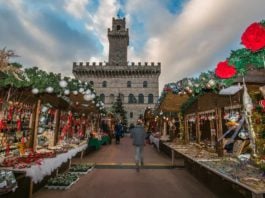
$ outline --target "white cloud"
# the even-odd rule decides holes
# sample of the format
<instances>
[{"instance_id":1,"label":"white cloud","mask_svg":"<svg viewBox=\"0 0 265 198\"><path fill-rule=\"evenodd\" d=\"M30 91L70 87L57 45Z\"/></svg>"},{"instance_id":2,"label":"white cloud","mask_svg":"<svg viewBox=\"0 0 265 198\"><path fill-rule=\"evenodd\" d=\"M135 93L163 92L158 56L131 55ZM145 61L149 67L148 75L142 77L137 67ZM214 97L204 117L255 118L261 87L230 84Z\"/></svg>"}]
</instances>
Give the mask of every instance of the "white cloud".
<instances>
[{"instance_id":1,"label":"white cloud","mask_svg":"<svg viewBox=\"0 0 265 198\"><path fill-rule=\"evenodd\" d=\"M248 25L254 21L260 21L264 15L265 1L259 0L247 1L249 0L236 0L232 1L228 0L217 1L207 0L190 0L184 7L180 15L173 18L165 13L161 8L151 8L157 12L145 11L150 14L148 17L155 26L149 24L149 32L156 37L151 37L146 44L143 57L148 57L148 60L162 61L162 73L160 79L160 89L168 82L174 82L188 76L192 76L201 71L206 71L210 68L214 68L216 61L219 57L219 61L228 57L232 46L237 42L239 48L240 38L241 34ZM162 18L164 20L157 20L157 15ZM160 27L164 27L162 32Z\"/></svg>"},{"instance_id":2,"label":"white cloud","mask_svg":"<svg viewBox=\"0 0 265 198\"><path fill-rule=\"evenodd\" d=\"M112 22L112 17L116 16L117 11L118 9L116 0L101 0L100 3L99 7L96 13L93 15L92 20L92 25L90 23L90 26L92 26L95 33L98 37L104 47L103 54L103 58L106 59L108 54L108 43L107 32L107 28L111 28Z\"/></svg>"},{"instance_id":3,"label":"white cloud","mask_svg":"<svg viewBox=\"0 0 265 198\"><path fill-rule=\"evenodd\" d=\"M160 79L160 90L166 83L176 81L188 76L192 76L215 66L217 61L221 61L229 56L230 50L240 48L240 36L247 26L253 22L264 19L264 14L265 0L224 0L220 1L206 0L188 0L178 15L171 14L163 4L166 2L159 0L131 0L126 2L125 8L127 27L130 27L130 44L137 39L139 46L134 46L130 45L128 49L129 57L129 61L140 62L162 62L162 73ZM20 24L9 25L2 20L0 26L9 28L0 30L1 34L7 34L0 37L2 41L10 41L10 43L3 42L4 46L14 50L21 56L20 60L32 65L42 66L47 68L51 71L71 73L71 69L72 61L78 60L91 61L107 61L108 47L107 28L111 28L112 22L112 17L116 16L118 9L122 6L115 0L100 0L98 9L92 14L87 11L86 8L92 0L65 0L63 5L56 3L48 3L52 8L53 14L62 11L63 9L81 23L85 23L87 32L86 35L75 35L81 32L60 32L60 30L55 28L58 22L51 24L55 20L51 20L52 14L48 15L50 18L50 23L44 29L38 22L38 16L43 14L28 5L27 1L19 0L0 1L1 7L8 7L9 11L13 12L13 21ZM104 47L102 56L92 52L97 50L98 43L92 41L95 38L89 37L92 33L96 36ZM143 32L133 31L131 26L137 17L138 22L144 24ZM64 42L62 38L57 35L63 35L70 40ZM88 44L81 45L88 40ZM67 45L68 41L73 42ZM70 39L74 37L74 42ZM72 31L66 28L66 31ZM44 15L39 18L43 19ZM92 46L87 49L88 45ZM1 16L5 16L3 12Z\"/></svg>"},{"instance_id":4,"label":"white cloud","mask_svg":"<svg viewBox=\"0 0 265 198\"><path fill-rule=\"evenodd\" d=\"M87 15L86 7L89 2L88 0L70 0L66 1L64 6L65 10L75 17L79 19L81 19L85 16Z\"/></svg>"}]
</instances>

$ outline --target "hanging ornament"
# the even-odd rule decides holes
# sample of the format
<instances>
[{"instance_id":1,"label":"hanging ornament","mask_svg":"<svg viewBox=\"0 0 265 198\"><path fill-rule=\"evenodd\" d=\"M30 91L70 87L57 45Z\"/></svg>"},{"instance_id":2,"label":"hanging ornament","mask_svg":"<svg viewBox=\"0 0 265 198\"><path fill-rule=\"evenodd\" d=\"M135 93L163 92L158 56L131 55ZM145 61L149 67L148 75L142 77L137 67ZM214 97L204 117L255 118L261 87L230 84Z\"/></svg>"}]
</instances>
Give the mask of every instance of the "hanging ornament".
<instances>
[{"instance_id":1,"label":"hanging ornament","mask_svg":"<svg viewBox=\"0 0 265 198\"><path fill-rule=\"evenodd\" d=\"M69 95L70 94L70 90L66 89L65 91L64 89L64 95Z\"/></svg>"},{"instance_id":2,"label":"hanging ornament","mask_svg":"<svg viewBox=\"0 0 265 198\"><path fill-rule=\"evenodd\" d=\"M88 88L85 92L85 94L90 95L91 93L91 92Z\"/></svg>"},{"instance_id":3,"label":"hanging ornament","mask_svg":"<svg viewBox=\"0 0 265 198\"><path fill-rule=\"evenodd\" d=\"M91 94L91 98L94 99L95 98L95 94L93 94L95 93Z\"/></svg>"},{"instance_id":4,"label":"hanging ornament","mask_svg":"<svg viewBox=\"0 0 265 198\"><path fill-rule=\"evenodd\" d=\"M206 85L207 90L208 89L212 88L211 87L211 86L208 82Z\"/></svg>"},{"instance_id":5,"label":"hanging ornament","mask_svg":"<svg viewBox=\"0 0 265 198\"><path fill-rule=\"evenodd\" d=\"M211 87L215 86L216 82L212 79L210 79L208 83Z\"/></svg>"},{"instance_id":6,"label":"hanging ornament","mask_svg":"<svg viewBox=\"0 0 265 198\"><path fill-rule=\"evenodd\" d=\"M219 62L215 70L215 73L217 77L224 79L233 77L236 73L237 72L234 66L230 65L229 65L227 61L223 61L225 62Z\"/></svg>"},{"instance_id":7,"label":"hanging ornament","mask_svg":"<svg viewBox=\"0 0 265 198\"><path fill-rule=\"evenodd\" d=\"M249 49L253 52L255 52L265 47L265 28L262 24L255 22L256 23L252 23L245 31L242 35L241 39L241 43L248 49Z\"/></svg>"},{"instance_id":8,"label":"hanging ornament","mask_svg":"<svg viewBox=\"0 0 265 198\"><path fill-rule=\"evenodd\" d=\"M61 80L59 83L60 87L64 88L67 87L68 83L64 80Z\"/></svg>"},{"instance_id":9,"label":"hanging ornament","mask_svg":"<svg viewBox=\"0 0 265 198\"><path fill-rule=\"evenodd\" d=\"M46 90L47 93L52 93L54 90L54 88L52 87L47 87Z\"/></svg>"},{"instance_id":10,"label":"hanging ornament","mask_svg":"<svg viewBox=\"0 0 265 198\"><path fill-rule=\"evenodd\" d=\"M84 92L84 88L79 88L79 92L82 93Z\"/></svg>"},{"instance_id":11,"label":"hanging ornament","mask_svg":"<svg viewBox=\"0 0 265 198\"><path fill-rule=\"evenodd\" d=\"M76 91L73 91L73 94L76 95L78 94L78 91L74 90Z\"/></svg>"},{"instance_id":12,"label":"hanging ornament","mask_svg":"<svg viewBox=\"0 0 265 198\"><path fill-rule=\"evenodd\" d=\"M85 101L90 101L92 99L90 95L85 94L83 97Z\"/></svg>"},{"instance_id":13,"label":"hanging ornament","mask_svg":"<svg viewBox=\"0 0 265 198\"><path fill-rule=\"evenodd\" d=\"M192 80L188 80L188 86L192 87L193 85L194 84L190 81Z\"/></svg>"},{"instance_id":14,"label":"hanging ornament","mask_svg":"<svg viewBox=\"0 0 265 198\"><path fill-rule=\"evenodd\" d=\"M33 88L32 91L33 94L38 94L39 92L40 91L36 88Z\"/></svg>"}]
</instances>

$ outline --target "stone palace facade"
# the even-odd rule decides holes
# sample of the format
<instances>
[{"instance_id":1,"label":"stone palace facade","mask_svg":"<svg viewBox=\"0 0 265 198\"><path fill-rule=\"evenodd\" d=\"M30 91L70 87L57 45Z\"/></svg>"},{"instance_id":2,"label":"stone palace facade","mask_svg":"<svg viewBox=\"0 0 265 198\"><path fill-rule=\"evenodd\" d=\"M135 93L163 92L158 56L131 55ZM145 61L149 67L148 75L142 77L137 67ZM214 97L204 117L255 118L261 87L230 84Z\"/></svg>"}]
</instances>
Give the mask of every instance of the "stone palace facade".
<instances>
[{"instance_id":1,"label":"stone palace facade","mask_svg":"<svg viewBox=\"0 0 265 198\"><path fill-rule=\"evenodd\" d=\"M129 43L129 32L127 27L126 29L126 23L125 18L121 19L117 19L113 18L112 23L112 29L108 29L109 51L109 57L108 62L103 62L95 63L85 62L73 63L73 73L76 78L82 81L88 82L93 85L98 95L105 104L106 109L109 110L119 94L121 96L127 115L128 123L134 123L139 117L139 116L144 114L146 107L150 107L153 108L158 99L159 93L158 81L161 71L161 64L159 63L155 64L154 62L148 63L147 62L143 63L140 62L136 63L127 61L127 50Z\"/></svg>"}]
</instances>

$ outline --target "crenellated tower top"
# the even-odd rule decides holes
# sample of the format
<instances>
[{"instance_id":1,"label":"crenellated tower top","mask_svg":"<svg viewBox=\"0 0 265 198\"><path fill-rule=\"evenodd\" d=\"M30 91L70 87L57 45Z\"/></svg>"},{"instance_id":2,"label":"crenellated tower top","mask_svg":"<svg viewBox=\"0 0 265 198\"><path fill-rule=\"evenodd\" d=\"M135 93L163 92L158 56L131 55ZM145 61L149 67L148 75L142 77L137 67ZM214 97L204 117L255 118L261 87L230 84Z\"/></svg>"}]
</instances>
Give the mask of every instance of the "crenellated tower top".
<instances>
[{"instance_id":1,"label":"crenellated tower top","mask_svg":"<svg viewBox=\"0 0 265 198\"><path fill-rule=\"evenodd\" d=\"M127 65L127 48L129 44L129 33L127 28L126 27L126 22L125 18L121 19L117 19L113 18L112 21L112 29L108 29L109 50L109 59L108 61L110 66L116 66L123 65Z\"/></svg>"}]
</instances>

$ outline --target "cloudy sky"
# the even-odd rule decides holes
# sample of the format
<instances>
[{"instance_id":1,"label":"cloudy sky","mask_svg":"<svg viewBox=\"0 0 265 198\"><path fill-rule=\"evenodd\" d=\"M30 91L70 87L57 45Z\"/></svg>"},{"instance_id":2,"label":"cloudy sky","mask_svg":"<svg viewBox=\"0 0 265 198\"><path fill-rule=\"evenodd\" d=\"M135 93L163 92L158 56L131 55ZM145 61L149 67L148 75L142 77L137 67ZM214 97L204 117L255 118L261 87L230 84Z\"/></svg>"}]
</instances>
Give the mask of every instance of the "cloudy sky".
<instances>
[{"instance_id":1,"label":"cloudy sky","mask_svg":"<svg viewBox=\"0 0 265 198\"><path fill-rule=\"evenodd\" d=\"M61 72L66 75L71 75L73 61L108 61L108 51L107 28L111 27L112 18L118 15L126 17L127 25L130 31L129 62L162 62L162 72L160 78L160 91L165 83L177 81L185 77L191 77L197 75L201 72L214 68L217 63L228 57L231 50L241 48L240 41L241 33L253 22L265 19L265 0L135 0L0 0L0 48L13 49L20 57L11 61L20 63L27 67L37 66L48 71Z\"/></svg>"}]
</instances>

